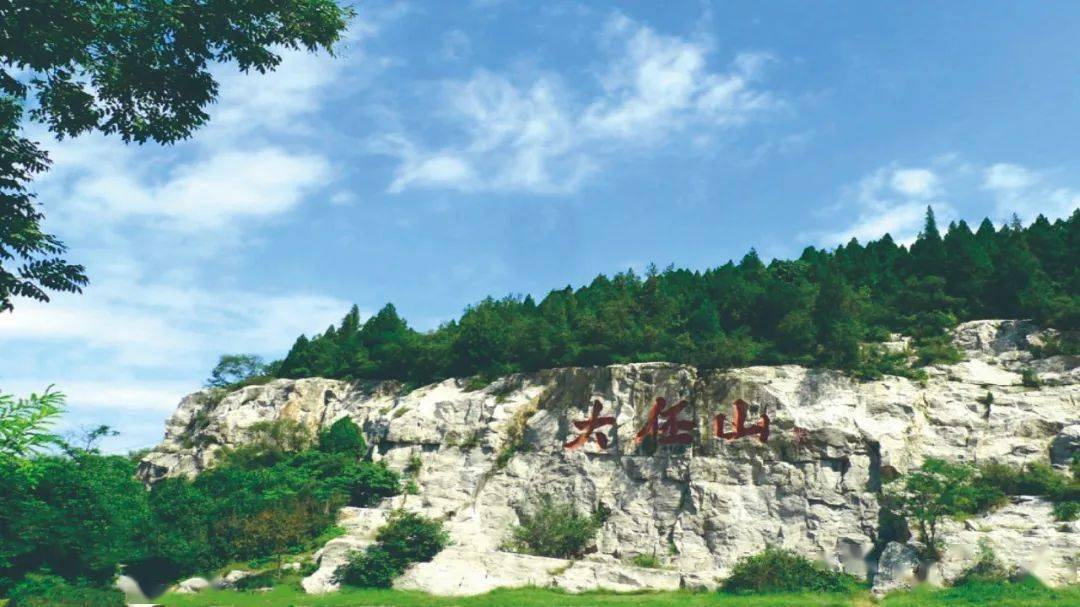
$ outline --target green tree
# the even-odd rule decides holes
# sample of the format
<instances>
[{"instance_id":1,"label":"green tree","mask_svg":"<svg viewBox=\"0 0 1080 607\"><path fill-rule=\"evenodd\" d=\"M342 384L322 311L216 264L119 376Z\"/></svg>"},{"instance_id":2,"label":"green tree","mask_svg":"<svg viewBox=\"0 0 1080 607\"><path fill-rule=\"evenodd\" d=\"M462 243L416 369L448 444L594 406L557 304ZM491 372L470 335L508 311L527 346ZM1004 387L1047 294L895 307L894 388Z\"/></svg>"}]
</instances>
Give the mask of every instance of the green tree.
<instances>
[{"instance_id":1,"label":"green tree","mask_svg":"<svg viewBox=\"0 0 1080 607\"><path fill-rule=\"evenodd\" d=\"M598 512L588 515L579 513L571 502L555 502L550 496L543 496L533 511L522 515L520 524L513 527L507 545L509 549L524 553L559 558L580 558L603 524L602 513Z\"/></svg>"},{"instance_id":2,"label":"green tree","mask_svg":"<svg viewBox=\"0 0 1080 607\"><path fill-rule=\"evenodd\" d=\"M244 383L246 381L265 375L268 369L262 358L251 354L232 354L230 355L221 355L218 362L212 370L210 376L205 383L206 387L217 388L224 388Z\"/></svg>"},{"instance_id":3,"label":"green tree","mask_svg":"<svg viewBox=\"0 0 1080 607\"><path fill-rule=\"evenodd\" d=\"M334 574L337 581L344 584L361 587L390 587L393 579L400 575L413 563L429 561L450 543L449 537L441 522L410 512L395 510L391 514L386 524L377 531L375 543L362 552L355 552L351 554L347 563L339 568Z\"/></svg>"},{"instance_id":4,"label":"green tree","mask_svg":"<svg viewBox=\"0 0 1080 607\"><path fill-rule=\"evenodd\" d=\"M328 428L320 432L318 437L319 449L327 453L340 453L360 457L364 455L367 449L363 434L359 427L348 417L343 417L335 422Z\"/></svg>"},{"instance_id":5,"label":"green tree","mask_svg":"<svg viewBox=\"0 0 1080 607\"><path fill-rule=\"evenodd\" d=\"M716 368L754 364L815 364L847 370L863 380L888 374L920 377L905 353L887 352L877 344L896 332L914 338L915 365L956 363L960 357L946 330L960 322L985 317L1032 318L1045 325L1065 330L1055 352L1076 349L1069 330L1080 326L1080 270L1067 262L1080 255L1080 212L1052 224L1040 219L1026 229L1017 222L999 231L987 219L974 235L964 222L951 224L943 239L930 208L923 231L912 250L896 244L888 234L864 245L854 240L831 251L807 247L798 260L772 260L767 267L753 250L736 262L701 272L650 267L643 280L630 271L596 278L584 287L555 289L537 303L527 296L490 297L465 309L461 317L427 333L414 332L391 305L361 325L355 306L338 325L310 339L301 335L274 373L284 377L320 376L347 379L396 379L408 384L479 375L479 379L542 368L663 360Z\"/></svg>"},{"instance_id":6,"label":"green tree","mask_svg":"<svg viewBox=\"0 0 1080 607\"><path fill-rule=\"evenodd\" d=\"M814 306L814 323L818 329L818 340L821 350L819 356L820 360L828 365L844 368L852 368L858 362L860 344L864 331L862 322L859 296L837 271L828 271L822 281Z\"/></svg>"},{"instance_id":7,"label":"green tree","mask_svg":"<svg viewBox=\"0 0 1080 607\"><path fill-rule=\"evenodd\" d=\"M924 228L911 248L912 258L917 269L920 273L932 275L942 275L945 270L946 253L943 241L939 231L933 209L928 205L925 216Z\"/></svg>"},{"instance_id":8,"label":"green tree","mask_svg":"<svg viewBox=\"0 0 1080 607\"><path fill-rule=\"evenodd\" d=\"M332 49L352 12L331 0L278 0L271 2L184 0L164 1L150 0L8 0L0 3L0 260L0 311L12 309L14 296L49 301L48 291L78 291L88 282L83 267L64 262L65 244L42 230L43 215L28 188L31 179L48 168L48 156L33 142L20 135L24 108L30 105L29 118L45 125L56 137L73 137L93 130L118 135L123 141L171 143L188 137L209 118L204 108L215 100L218 88L210 70L214 63L234 63L242 72L273 70L280 62L279 48Z\"/></svg>"},{"instance_id":9,"label":"green tree","mask_svg":"<svg viewBox=\"0 0 1080 607\"><path fill-rule=\"evenodd\" d=\"M38 457L22 463L25 473L19 471L19 464L10 460L0 461L0 579L10 581L19 579L25 573L45 568L70 580L85 579L101 585L111 584L120 563L140 558L143 550L141 536L149 526L146 490L134 479L135 464L125 457L86 453L75 457Z\"/></svg>"},{"instance_id":10,"label":"green tree","mask_svg":"<svg viewBox=\"0 0 1080 607\"><path fill-rule=\"evenodd\" d=\"M939 525L944 518L956 514L976 512L985 499L972 483L977 470L968 464L956 464L934 458L927 458L920 468L894 480L889 495L899 512L914 522L920 541L930 557L939 558L942 547L938 534Z\"/></svg>"},{"instance_id":11,"label":"green tree","mask_svg":"<svg viewBox=\"0 0 1080 607\"><path fill-rule=\"evenodd\" d=\"M58 445L61 439L50 431L57 417L63 413L65 397L61 392L54 391L51 386L41 394L32 394L27 398L15 399L12 395L0 394L0 459L7 457L21 458L31 455L47 447Z\"/></svg>"}]
</instances>

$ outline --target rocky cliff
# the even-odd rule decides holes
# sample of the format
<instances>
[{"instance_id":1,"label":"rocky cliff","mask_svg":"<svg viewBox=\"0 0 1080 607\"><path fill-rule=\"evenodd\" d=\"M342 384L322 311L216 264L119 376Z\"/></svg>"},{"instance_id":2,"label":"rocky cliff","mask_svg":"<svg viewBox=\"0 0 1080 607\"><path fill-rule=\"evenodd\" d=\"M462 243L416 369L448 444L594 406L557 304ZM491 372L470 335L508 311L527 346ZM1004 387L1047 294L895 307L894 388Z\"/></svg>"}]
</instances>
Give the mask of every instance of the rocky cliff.
<instances>
[{"instance_id":1,"label":"rocky cliff","mask_svg":"<svg viewBox=\"0 0 1080 607\"><path fill-rule=\"evenodd\" d=\"M662 363L562 369L505 377L472 392L462 380L448 380L404 393L394 382L355 384L323 379L281 380L237 390L218 400L203 391L185 398L167 425L165 441L142 461L140 472L149 481L166 475L193 474L211 465L218 449L243 443L253 422L289 418L316 430L348 415L363 428L375 457L402 471L413 456L420 456L419 494L394 497L374 509L344 508L340 519L348 533L319 552L320 569L303 583L312 593L332 590L331 574L349 550L363 548L391 509L403 507L446 519L454 544L431 562L412 567L397 585L444 594L470 594L501 586L552 585L570 590L713 587L738 559L771 545L785 547L864 577L877 567L879 492L882 482L931 456L963 461L1020 463L1045 460L1064 466L1080 444L1080 359L1066 356L1035 358L1030 350L1042 337L1030 324L1017 321L978 321L959 326L954 339L967 358L957 365L928 367L929 379L921 382L895 377L861 383L838 372L789 366L712 370ZM985 538L1005 562L1024 568L1054 585L1077 581L1080 525L1053 522L1049 503L1024 497L988 515L948 526L945 536L949 548L937 574L948 579L974 560L977 541ZM583 512L601 506L610 512L588 558L575 562L506 553L499 550L511 526L543 496L574 501ZM635 555L656 555L664 569L642 569L625 565ZM1043 384L1038 389L1021 385L1021 369L1033 369ZM748 404L745 417L734 410L736 400Z\"/></svg>"}]
</instances>

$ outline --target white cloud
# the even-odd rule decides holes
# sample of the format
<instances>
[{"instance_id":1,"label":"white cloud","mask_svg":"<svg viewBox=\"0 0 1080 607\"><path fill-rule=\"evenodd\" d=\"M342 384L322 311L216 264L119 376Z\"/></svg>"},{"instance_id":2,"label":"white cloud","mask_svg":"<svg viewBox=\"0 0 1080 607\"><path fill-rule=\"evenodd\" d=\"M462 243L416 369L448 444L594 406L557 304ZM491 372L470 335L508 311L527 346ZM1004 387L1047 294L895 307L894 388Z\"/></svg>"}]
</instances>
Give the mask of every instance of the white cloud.
<instances>
[{"instance_id":1,"label":"white cloud","mask_svg":"<svg viewBox=\"0 0 1080 607\"><path fill-rule=\"evenodd\" d=\"M277 294L225 289L217 290L152 282L133 275L127 280L95 282L84 294L56 296L51 303L21 302L0 327L0 339L58 343L99 352L98 356L113 362L118 369L137 367L164 367L185 363L193 357L212 357L217 353L236 350L263 353L280 353L301 333L321 330L345 314L348 304L336 298L296 293Z\"/></svg>"},{"instance_id":2,"label":"white cloud","mask_svg":"<svg viewBox=\"0 0 1080 607\"><path fill-rule=\"evenodd\" d=\"M1017 164L1000 163L984 168L982 187L991 193L996 201L996 214L1005 217L1015 214L1023 221L1028 223L1041 213L1049 218L1067 217L1080 206L1080 189L1065 187L1049 183L1043 171L1034 170Z\"/></svg>"},{"instance_id":3,"label":"white cloud","mask_svg":"<svg viewBox=\"0 0 1080 607\"><path fill-rule=\"evenodd\" d=\"M877 169L841 191L840 200L823 214L834 224L838 223L843 227L805 233L799 238L814 238L820 245L829 246L846 242L853 237L865 242L888 233L900 244L912 243L923 226L926 207L932 206L942 231L950 220L963 218L973 225L987 216L999 224L1016 213L1025 224L1041 213L1052 220L1067 217L1080 206L1080 189L1051 183L1047 172L1009 163L998 163L982 166L961 162L954 156L943 156L923 167L905 167L891 165Z\"/></svg>"},{"instance_id":4,"label":"white cloud","mask_svg":"<svg viewBox=\"0 0 1080 607\"><path fill-rule=\"evenodd\" d=\"M99 408L126 411L150 411L167 414L171 412L182 397L193 391L194 387L188 382L151 381L137 384L119 383L115 380L105 381L84 380L86 381L69 381L53 387L65 395L68 403L81 408L94 409ZM13 394L22 395L43 391L49 384L36 381L24 381L3 385L3 391ZM160 430L160 422L155 430Z\"/></svg>"},{"instance_id":5,"label":"white cloud","mask_svg":"<svg viewBox=\"0 0 1080 607\"><path fill-rule=\"evenodd\" d=\"M898 169L892 172L891 181L891 186L898 193L905 196L920 198L925 198L938 194L938 178L932 171L925 169Z\"/></svg>"},{"instance_id":6,"label":"white cloud","mask_svg":"<svg viewBox=\"0 0 1080 607\"><path fill-rule=\"evenodd\" d=\"M221 85L218 102L210 108L210 124L196 132L193 140L171 148L125 145L116 138L94 135L59 141L42 136L55 164L36 184L41 199L50 209L50 219L61 229L86 230L101 224L115 225L124 220L149 221L154 228L189 231L224 228L236 220L276 216L294 209L310 193L330 183L334 175L330 160L323 154L276 142L280 137L302 135L309 130L308 121L320 106L320 95L343 67L337 58L298 51L283 51L283 61L277 71L264 74L239 74L233 66L222 66L216 75Z\"/></svg>"},{"instance_id":7,"label":"white cloud","mask_svg":"<svg viewBox=\"0 0 1080 607\"><path fill-rule=\"evenodd\" d=\"M306 194L320 186L331 173L328 161L320 155L287 152L278 147L266 147L253 151L229 150L218 152L195 163L179 167L165 182L139 192L134 204L121 204L120 209L129 214L158 214L199 227L218 226L231 219L249 216L269 216L285 212L300 203Z\"/></svg>"},{"instance_id":8,"label":"white cloud","mask_svg":"<svg viewBox=\"0 0 1080 607\"><path fill-rule=\"evenodd\" d=\"M820 244L825 246L845 243L855 238L862 242L879 238L888 232L900 244L912 242L922 227L927 206L932 205L937 213L947 213L951 209L945 200L936 197L943 195L939 177L932 169L890 166L876 170L863 178L853 186L844 189L841 202L832 210L836 213L855 217L842 228L823 231L816 234L801 234L800 238L815 238Z\"/></svg>"},{"instance_id":9,"label":"white cloud","mask_svg":"<svg viewBox=\"0 0 1080 607\"><path fill-rule=\"evenodd\" d=\"M707 45L675 37L664 36L623 16L617 16L610 21L604 36L617 58L602 77L605 95L589 104L582 125L600 137L625 138L654 137L665 131L683 126L686 122L699 121L720 125L740 124L759 111L773 107L778 103L770 94L752 89L751 85L771 58L768 54L750 53L738 55L727 73L710 73L707 68Z\"/></svg>"},{"instance_id":10,"label":"white cloud","mask_svg":"<svg viewBox=\"0 0 1080 607\"><path fill-rule=\"evenodd\" d=\"M602 93L583 102L576 100L555 74L541 74L523 80L481 70L464 81L449 81L442 86L443 112L463 136L464 144L427 147L415 137L398 131L376 138L371 149L400 159L388 191L396 193L412 187L456 189L462 191L512 191L536 193L562 193L575 191L587 176L596 170L604 157L629 148L639 148L669 140L693 126L707 131L737 126L783 103L754 84L771 57L764 54L743 54L736 57L726 71L709 70L709 45L659 33L622 16L612 17L600 38L610 61L597 77Z\"/></svg>"},{"instance_id":11,"label":"white cloud","mask_svg":"<svg viewBox=\"0 0 1080 607\"><path fill-rule=\"evenodd\" d=\"M990 190L1003 191L1015 190L1030 187L1038 181L1038 176L1031 171L1019 165L1006 163L998 163L985 168L983 172L984 178L984 187Z\"/></svg>"}]
</instances>

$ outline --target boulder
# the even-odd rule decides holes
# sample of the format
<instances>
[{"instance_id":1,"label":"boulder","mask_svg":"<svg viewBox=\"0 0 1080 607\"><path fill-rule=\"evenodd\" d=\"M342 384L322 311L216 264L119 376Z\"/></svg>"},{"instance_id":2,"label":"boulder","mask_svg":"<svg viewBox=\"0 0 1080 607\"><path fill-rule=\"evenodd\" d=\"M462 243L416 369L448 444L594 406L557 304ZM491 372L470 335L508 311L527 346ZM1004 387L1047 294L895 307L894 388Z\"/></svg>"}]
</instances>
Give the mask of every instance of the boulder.
<instances>
[{"instance_id":1,"label":"boulder","mask_svg":"<svg viewBox=\"0 0 1080 607\"><path fill-rule=\"evenodd\" d=\"M319 566L315 572L301 580L301 585L307 593L320 594L337 590L340 586L335 580L335 575L338 568L347 562L351 553L362 551L374 540L345 536L331 540L313 556Z\"/></svg>"},{"instance_id":2,"label":"boulder","mask_svg":"<svg viewBox=\"0 0 1080 607\"><path fill-rule=\"evenodd\" d=\"M886 546L879 558L877 571L873 580L872 590L874 594L879 596L898 589L910 588L918 582L918 574L921 563L917 550L910 545L897 542L890 542Z\"/></svg>"},{"instance_id":3,"label":"boulder","mask_svg":"<svg viewBox=\"0 0 1080 607\"><path fill-rule=\"evenodd\" d=\"M1053 465L1061 467L1067 467L1071 465L1075 457L1080 456L1080 424L1074 424L1064 428L1053 440L1050 447L1050 458Z\"/></svg>"},{"instance_id":4,"label":"boulder","mask_svg":"<svg viewBox=\"0 0 1080 607\"><path fill-rule=\"evenodd\" d=\"M210 587L211 583L203 577L192 577L179 582L176 586L173 591L182 594L192 594L200 592Z\"/></svg>"},{"instance_id":5,"label":"boulder","mask_svg":"<svg viewBox=\"0 0 1080 607\"><path fill-rule=\"evenodd\" d=\"M231 570L218 580L216 586L220 588L234 588L238 582L244 579L255 575L255 572L243 570Z\"/></svg>"}]
</instances>

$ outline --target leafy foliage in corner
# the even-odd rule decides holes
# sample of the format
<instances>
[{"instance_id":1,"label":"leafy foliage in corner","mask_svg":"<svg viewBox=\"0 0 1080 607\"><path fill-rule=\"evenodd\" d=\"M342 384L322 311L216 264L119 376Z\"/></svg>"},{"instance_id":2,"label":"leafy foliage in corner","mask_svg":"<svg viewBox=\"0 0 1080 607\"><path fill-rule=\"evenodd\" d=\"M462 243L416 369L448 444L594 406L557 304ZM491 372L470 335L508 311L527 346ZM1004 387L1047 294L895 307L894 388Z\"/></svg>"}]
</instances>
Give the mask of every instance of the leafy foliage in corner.
<instances>
[{"instance_id":1,"label":"leafy foliage in corner","mask_svg":"<svg viewBox=\"0 0 1080 607\"><path fill-rule=\"evenodd\" d=\"M0 393L0 457L25 457L40 451L46 447L58 444L60 440L58 436L49 431L56 418L64 411L65 396L50 387L41 394L32 394L28 397L16 399L14 396Z\"/></svg>"},{"instance_id":2,"label":"leafy foliage in corner","mask_svg":"<svg viewBox=\"0 0 1080 607\"><path fill-rule=\"evenodd\" d=\"M300 336L274 373L283 378L316 376L344 379L393 379L419 385L449 377L469 377L468 388L478 388L492 377L545 368L662 360L708 368L789 363L844 369L867 380L886 374L926 377L915 365L957 362L960 355L948 339L947 330L962 321L984 318L1032 318L1043 325L1065 329L1080 328L1080 269L1072 260L1080 258L1080 209L1067 220L1049 221L1041 216L1025 228L1017 220L999 229L986 219L974 231L964 222L952 223L942 235L929 208L924 229L911 248L897 245L889 235L864 244L854 240L831 251L807 247L797 260L772 260L767 266L752 249L742 260L702 272L651 267L643 278L630 271L611 277L600 275L587 286L554 290L537 303L531 296L488 299L467 308L460 318L427 333L415 332L390 304L363 323L355 306L339 324L314 337ZM895 332L914 338L909 352L887 351L879 344Z\"/></svg>"},{"instance_id":3,"label":"leafy foliage in corner","mask_svg":"<svg viewBox=\"0 0 1080 607\"><path fill-rule=\"evenodd\" d=\"M572 503L557 502L549 496L543 496L534 510L521 516L521 522L511 530L510 538L505 547L510 550L527 554L567 559L580 558L592 542L603 523L604 514L602 508L589 515L580 514Z\"/></svg>"},{"instance_id":4,"label":"leafy foliage in corner","mask_svg":"<svg viewBox=\"0 0 1080 607\"><path fill-rule=\"evenodd\" d=\"M209 118L204 108L215 100L219 88L210 70L215 63L234 63L241 72L274 70L281 61L280 49L329 50L339 39L352 12L331 0L279 0L272 2L203 2L179 0L169 2L92 0L57 2L34 0L7 0L0 3L0 171L0 312L12 309L14 296L49 301L48 291L77 292L88 283L83 267L64 262L65 244L42 230L43 215L29 190L29 182L48 168L49 157L37 144L21 136L25 107L31 108L27 115L61 139L93 131L119 135L123 141L172 143L187 138Z\"/></svg>"},{"instance_id":5,"label":"leafy foliage in corner","mask_svg":"<svg viewBox=\"0 0 1080 607\"><path fill-rule=\"evenodd\" d=\"M411 564L429 561L449 544L449 537L442 523L415 513L399 510L392 512L387 523L377 532L376 543L370 546L363 552L353 552L348 561L335 572L335 577L339 583L356 587L389 588L394 578L402 574Z\"/></svg>"},{"instance_id":6,"label":"leafy foliage in corner","mask_svg":"<svg viewBox=\"0 0 1080 607\"><path fill-rule=\"evenodd\" d=\"M146 490L134 478L135 464L123 456L102 456L95 453L74 453L66 456L38 457L23 461L0 457L0 596L7 585L17 582L26 574L45 569L68 580L82 579L94 585L110 585L117 572L119 564L142 554L144 535L151 526Z\"/></svg>"},{"instance_id":7,"label":"leafy foliage in corner","mask_svg":"<svg viewBox=\"0 0 1080 607\"><path fill-rule=\"evenodd\" d=\"M808 592L831 593L848 593L858 588L859 583L857 578L843 572L830 570L788 550L770 547L762 552L745 558L739 561L732 570L731 575L722 583L722 591L730 593L787 593Z\"/></svg>"}]
</instances>

